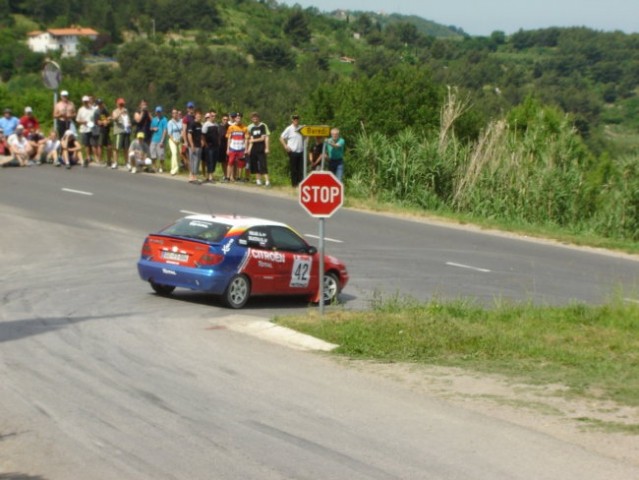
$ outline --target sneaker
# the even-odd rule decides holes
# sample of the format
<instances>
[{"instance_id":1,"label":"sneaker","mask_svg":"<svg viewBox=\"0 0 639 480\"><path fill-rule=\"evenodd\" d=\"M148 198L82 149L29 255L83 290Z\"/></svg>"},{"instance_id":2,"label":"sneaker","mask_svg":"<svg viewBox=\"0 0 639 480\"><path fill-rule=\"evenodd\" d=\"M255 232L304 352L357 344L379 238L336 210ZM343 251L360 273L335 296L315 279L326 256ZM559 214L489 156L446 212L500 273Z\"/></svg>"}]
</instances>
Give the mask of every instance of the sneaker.
<instances>
[{"instance_id":1,"label":"sneaker","mask_svg":"<svg viewBox=\"0 0 639 480\"><path fill-rule=\"evenodd\" d=\"M271 184L270 182L266 182L265 184L265 188L271 188Z\"/></svg>"},{"instance_id":2,"label":"sneaker","mask_svg":"<svg viewBox=\"0 0 639 480\"><path fill-rule=\"evenodd\" d=\"M134 166L131 170L130 168L131 173L135 174L136 172L137 174L137 170Z\"/></svg>"},{"instance_id":3,"label":"sneaker","mask_svg":"<svg viewBox=\"0 0 639 480\"><path fill-rule=\"evenodd\" d=\"M113 162L111 165L111 169L117 169L118 167L117 163Z\"/></svg>"},{"instance_id":4,"label":"sneaker","mask_svg":"<svg viewBox=\"0 0 639 480\"><path fill-rule=\"evenodd\" d=\"M257 181L256 179L256 185L260 186L262 185L262 181L258 179Z\"/></svg>"},{"instance_id":5,"label":"sneaker","mask_svg":"<svg viewBox=\"0 0 639 480\"><path fill-rule=\"evenodd\" d=\"M161 166L158 170L158 173L163 173L163 170Z\"/></svg>"}]
</instances>

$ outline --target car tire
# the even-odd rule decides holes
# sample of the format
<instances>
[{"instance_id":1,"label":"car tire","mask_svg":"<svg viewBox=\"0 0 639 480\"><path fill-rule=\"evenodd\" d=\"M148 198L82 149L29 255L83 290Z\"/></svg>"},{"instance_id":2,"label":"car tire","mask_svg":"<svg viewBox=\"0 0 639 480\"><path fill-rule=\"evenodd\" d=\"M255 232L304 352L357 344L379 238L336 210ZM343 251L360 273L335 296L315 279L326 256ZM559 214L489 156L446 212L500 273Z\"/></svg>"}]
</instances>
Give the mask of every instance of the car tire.
<instances>
[{"instance_id":1,"label":"car tire","mask_svg":"<svg viewBox=\"0 0 639 480\"><path fill-rule=\"evenodd\" d=\"M324 303L329 304L335 302L340 292L339 281L337 276L334 273L328 272L324 274L323 283Z\"/></svg>"},{"instance_id":2,"label":"car tire","mask_svg":"<svg viewBox=\"0 0 639 480\"><path fill-rule=\"evenodd\" d=\"M175 287L173 286L158 284L153 282L149 282L152 288L158 295L165 296L169 296L175 289Z\"/></svg>"},{"instance_id":3,"label":"car tire","mask_svg":"<svg viewBox=\"0 0 639 480\"><path fill-rule=\"evenodd\" d=\"M223 295L223 299L226 306L235 309L239 309L243 308L249 299L251 286L248 278L244 275L235 275L230 281Z\"/></svg>"}]
</instances>

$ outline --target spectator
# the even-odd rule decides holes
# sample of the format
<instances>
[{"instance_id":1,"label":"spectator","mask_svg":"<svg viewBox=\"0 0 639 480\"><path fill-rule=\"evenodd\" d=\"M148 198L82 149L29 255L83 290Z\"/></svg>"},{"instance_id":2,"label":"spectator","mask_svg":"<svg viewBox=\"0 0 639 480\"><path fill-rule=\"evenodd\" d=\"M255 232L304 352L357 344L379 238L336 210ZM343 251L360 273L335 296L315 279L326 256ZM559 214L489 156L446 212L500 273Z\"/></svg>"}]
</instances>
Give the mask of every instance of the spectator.
<instances>
[{"instance_id":1,"label":"spectator","mask_svg":"<svg viewBox=\"0 0 639 480\"><path fill-rule=\"evenodd\" d=\"M222 120L218 127L220 137L219 160L220 165L221 163L223 177L223 181L229 181L227 174L227 151L228 143L226 135L229 125L229 115L222 115Z\"/></svg>"},{"instance_id":2,"label":"spectator","mask_svg":"<svg viewBox=\"0 0 639 480\"><path fill-rule=\"evenodd\" d=\"M230 115L234 122L228 127L226 137L228 142L227 147L227 173L228 181L235 182L237 173L237 180L241 180L239 177L245 166L246 159L245 159L248 136L248 129L242 122L242 116L240 112Z\"/></svg>"},{"instance_id":3,"label":"spectator","mask_svg":"<svg viewBox=\"0 0 639 480\"><path fill-rule=\"evenodd\" d=\"M44 161L43 155L46 139L42 133L38 130L33 130L27 135L25 135L30 146L30 164L35 164L39 165ZM25 133L26 132L26 128L24 128Z\"/></svg>"},{"instance_id":4,"label":"spectator","mask_svg":"<svg viewBox=\"0 0 639 480\"><path fill-rule=\"evenodd\" d=\"M262 185L262 179L264 180L264 184L267 188L271 186L268 174L267 157L270 150L270 132L268 126L260 120L260 115L256 112L252 112L251 117L252 123L248 126L249 142L248 153L249 151L249 161L250 173L256 175L256 185Z\"/></svg>"},{"instance_id":5,"label":"spectator","mask_svg":"<svg viewBox=\"0 0 639 480\"><path fill-rule=\"evenodd\" d=\"M205 161L206 171L206 182L215 182L215 171L219 157L220 137L218 125L216 121L217 114L215 110L212 110L205 115L205 122L202 128L203 136L203 156Z\"/></svg>"},{"instance_id":6,"label":"spectator","mask_svg":"<svg viewBox=\"0 0 639 480\"><path fill-rule=\"evenodd\" d=\"M179 115L179 111L175 108L172 109L172 117L167 124L167 130L168 142L171 154L171 165L170 174L174 176L179 172L179 165L180 145L182 128L182 124Z\"/></svg>"},{"instance_id":7,"label":"spectator","mask_svg":"<svg viewBox=\"0 0 639 480\"><path fill-rule=\"evenodd\" d=\"M82 148L79 141L77 141L76 136L73 130L69 129L64 134L60 142L61 145L62 159L67 169L70 169L72 165L84 164L84 161L82 152Z\"/></svg>"},{"instance_id":8,"label":"spectator","mask_svg":"<svg viewBox=\"0 0 639 480\"><path fill-rule=\"evenodd\" d=\"M200 184L197 176L199 169L199 164L202 153L202 125L201 121L202 117L201 111L195 109L194 118L188 125L187 130L187 137L189 149L189 183L196 184Z\"/></svg>"},{"instance_id":9,"label":"spectator","mask_svg":"<svg viewBox=\"0 0 639 480\"><path fill-rule=\"evenodd\" d=\"M9 136L7 142L9 146L12 156L16 159L19 166L26 166L30 164L31 146L24 134L24 128L21 124L15 128L15 132Z\"/></svg>"},{"instance_id":10,"label":"spectator","mask_svg":"<svg viewBox=\"0 0 639 480\"><path fill-rule=\"evenodd\" d=\"M95 152L97 161L101 163L103 159L103 151L106 151L106 158L104 161L105 168L109 166L109 161L112 156L111 145L111 118L110 113L103 100L99 98L96 101L95 120L98 130L98 137L95 146Z\"/></svg>"},{"instance_id":11,"label":"spectator","mask_svg":"<svg viewBox=\"0 0 639 480\"><path fill-rule=\"evenodd\" d=\"M4 132L5 137L8 138L15 133L16 128L19 124L18 118L12 115L12 110L9 108L5 108L3 116L0 120L0 127Z\"/></svg>"},{"instance_id":12,"label":"spectator","mask_svg":"<svg viewBox=\"0 0 639 480\"><path fill-rule=\"evenodd\" d=\"M92 143L94 142L93 135L94 119L95 115L93 106L91 104L91 98L87 95L82 96L82 105L78 110L76 117L76 122L79 126L79 139L81 144L85 150L85 154L83 163L83 167L87 167L89 162L93 157L93 147Z\"/></svg>"},{"instance_id":13,"label":"spectator","mask_svg":"<svg viewBox=\"0 0 639 480\"><path fill-rule=\"evenodd\" d=\"M146 169L152 165L152 161L149 157L150 153L149 147L145 140L145 133L141 131L136 134L136 138L131 143L128 152L128 167L131 173L136 174L138 166L139 167Z\"/></svg>"},{"instance_id":14,"label":"spectator","mask_svg":"<svg viewBox=\"0 0 639 480\"><path fill-rule=\"evenodd\" d=\"M75 105L68 99L69 93L65 90L60 92L61 99L56 104L54 108L54 118L59 139L63 137L66 131L73 128L73 120L76 115Z\"/></svg>"},{"instance_id":15,"label":"spectator","mask_svg":"<svg viewBox=\"0 0 639 480\"><path fill-rule=\"evenodd\" d=\"M167 120L163 113L163 109L160 105L155 108L155 115L151 121L150 128L151 133L150 156L153 163L153 168L157 168L158 173L163 173L163 168L165 156L165 146L167 131Z\"/></svg>"},{"instance_id":16,"label":"spectator","mask_svg":"<svg viewBox=\"0 0 639 480\"><path fill-rule=\"evenodd\" d=\"M324 149L325 147L324 137L315 137L315 143L313 147L310 152L309 158L310 164L310 170L321 170L326 156Z\"/></svg>"},{"instance_id":17,"label":"spectator","mask_svg":"<svg viewBox=\"0 0 639 480\"><path fill-rule=\"evenodd\" d=\"M152 132L151 131L151 125L152 119L151 115L148 110L148 104L145 100L141 100L138 108L134 114L134 120L136 139L137 137L137 133L144 132L144 141L150 146Z\"/></svg>"},{"instance_id":18,"label":"spectator","mask_svg":"<svg viewBox=\"0 0 639 480\"><path fill-rule=\"evenodd\" d=\"M280 137L280 142L288 153L289 161L291 184L293 187L297 187L303 178L303 163L304 139L300 131L300 119L299 115L292 115L292 122L282 133Z\"/></svg>"},{"instance_id":19,"label":"spectator","mask_svg":"<svg viewBox=\"0 0 639 480\"><path fill-rule=\"evenodd\" d=\"M340 137L340 132L338 128L331 128L331 136L327 142L327 155L329 162L328 168L341 182L343 177L344 167L344 162L345 140Z\"/></svg>"},{"instance_id":20,"label":"spectator","mask_svg":"<svg viewBox=\"0 0 639 480\"><path fill-rule=\"evenodd\" d=\"M20 118L19 123L25 128L24 132L27 137L33 131L37 131L41 128L37 119L33 114L33 111L31 107L27 106L24 110L24 115Z\"/></svg>"},{"instance_id":21,"label":"spectator","mask_svg":"<svg viewBox=\"0 0 639 480\"><path fill-rule=\"evenodd\" d=\"M45 162L53 164L56 166L60 166L61 163L60 156L61 143L57 136L57 132L53 128L49 134L44 144L43 154Z\"/></svg>"},{"instance_id":22,"label":"spectator","mask_svg":"<svg viewBox=\"0 0 639 480\"><path fill-rule=\"evenodd\" d=\"M115 136L115 143L113 153L112 169L117 169L119 158L119 152L121 152L125 155L124 162L130 169L130 165L127 157L130 144L131 122L128 111L126 107L126 101L122 98L118 98L116 102L116 107L113 111L111 116L113 123L113 132Z\"/></svg>"},{"instance_id":23,"label":"spectator","mask_svg":"<svg viewBox=\"0 0 639 480\"><path fill-rule=\"evenodd\" d=\"M0 166L4 167L13 166L19 166L19 162L14 158L11 151L6 138L2 129L0 129Z\"/></svg>"}]
</instances>

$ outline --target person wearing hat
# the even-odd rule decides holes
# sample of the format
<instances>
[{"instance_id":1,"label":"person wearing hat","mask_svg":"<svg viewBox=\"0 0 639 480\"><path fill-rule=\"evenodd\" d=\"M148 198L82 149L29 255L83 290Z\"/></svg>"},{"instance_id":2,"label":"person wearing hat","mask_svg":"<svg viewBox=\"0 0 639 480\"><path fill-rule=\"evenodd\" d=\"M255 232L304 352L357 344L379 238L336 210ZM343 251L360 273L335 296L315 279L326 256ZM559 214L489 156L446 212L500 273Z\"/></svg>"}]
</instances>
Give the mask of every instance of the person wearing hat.
<instances>
[{"instance_id":1,"label":"person wearing hat","mask_svg":"<svg viewBox=\"0 0 639 480\"><path fill-rule=\"evenodd\" d=\"M93 131L95 124L95 109L91 101L91 97L85 94L82 98L82 105L78 110L76 117L76 122L79 126L79 139L81 144L85 150L85 160L83 164L84 167L88 166L88 163L93 160L94 150L95 145L97 142L97 138L94 138Z\"/></svg>"},{"instance_id":2,"label":"person wearing hat","mask_svg":"<svg viewBox=\"0 0 639 480\"><path fill-rule=\"evenodd\" d=\"M292 122L282 133L280 137L280 142L286 151L289 157L289 161L291 185L296 188L303 178L303 165L304 139L300 131L300 119L299 115L292 115Z\"/></svg>"},{"instance_id":3,"label":"person wearing hat","mask_svg":"<svg viewBox=\"0 0 639 480\"><path fill-rule=\"evenodd\" d=\"M29 136L31 132L39 131L40 127L39 123L36 117L34 116L32 108L28 105L24 110L24 115L20 118L19 123L24 126L26 136Z\"/></svg>"},{"instance_id":4,"label":"person wearing hat","mask_svg":"<svg viewBox=\"0 0 639 480\"><path fill-rule=\"evenodd\" d=\"M13 134L10 135L7 142L11 153L13 157L17 162L19 166L25 166L29 165L29 161L31 154L31 147L24 133L24 127L21 125L17 125Z\"/></svg>"},{"instance_id":5,"label":"person wearing hat","mask_svg":"<svg viewBox=\"0 0 639 480\"><path fill-rule=\"evenodd\" d=\"M151 136L150 153L150 157L153 163L153 167L157 172L162 173L165 159L165 147L167 136L167 129L168 119L164 116L162 106L156 106L155 113L150 125Z\"/></svg>"},{"instance_id":6,"label":"person wearing hat","mask_svg":"<svg viewBox=\"0 0 639 480\"><path fill-rule=\"evenodd\" d=\"M5 108L2 118L0 118L0 128L4 131L4 135L8 138L13 134L19 124L19 119L12 114L12 110L9 108Z\"/></svg>"},{"instance_id":7,"label":"person wearing hat","mask_svg":"<svg viewBox=\"0 0 639 480\"><path fill-rule=\"evenodd\" d=\"M149 147L145 140L145 133L141 131L136 134L136 138L132 141L128 150L128 168L132 174L136 174L138 166L145 169L151 168L152 163L150 155ZM149 171L154 172L152 169Z\"/></svg>"},{"instance_id":8,"label":"person wearing hat","mask_svg":"<svg viewBox=\"0 0 639 480\"><path fill-rule=\"evenodd\" d=\"M129 169L130 167L129 161L127 156L130 145L131 121L128 111L126 107L126 101L122 98L118 98L116 101L116 107L113 111L111 117L113 124L113 132L115 136L115 141L113 151L113 156L112 169L116 169L119 161L119 152L122 152L125 157L124 162Z\"/></svg>"},{"instance_id":9,"label":"person wearing hat","mask_svg":"<svg viewBox=\"0 0 639 480\"><path fill-rule=\"evenodd\" d=\"M74 103L69 100L69 95L68 91L64 90L60 92L60 100L55 104L54 111L54 119L58 135L61 139L67 130L72 128L72 122L76 115L76 109Z\"/></svg>"},{"instance_id":10,"label":"person wearing hat","mask_svg":"<svg viewBox=\"0 0 639 480\"><path fill-rule=\"evenodd\" d=\"M73 130L69 129L63 134L60 142L62 154L62 160L67 169L70 169L72 165L81 164L85 165L82 153L82 148Z\"/></svg>"}]
</instances>

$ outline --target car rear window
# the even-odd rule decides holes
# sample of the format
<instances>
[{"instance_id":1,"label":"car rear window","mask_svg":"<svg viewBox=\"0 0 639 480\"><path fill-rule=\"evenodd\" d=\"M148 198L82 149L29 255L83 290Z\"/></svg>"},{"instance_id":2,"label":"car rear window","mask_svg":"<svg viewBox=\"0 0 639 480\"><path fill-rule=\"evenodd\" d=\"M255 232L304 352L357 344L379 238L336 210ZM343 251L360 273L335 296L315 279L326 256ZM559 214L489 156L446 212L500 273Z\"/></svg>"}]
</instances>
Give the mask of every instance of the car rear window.
<instances>
[{"instance_id":1,"label":"car rear window","mask_svg":"<svg viewBox=\"0 0 639 480\"><path fill-rule=\"evenodd\" d=\"M160 231L158 234L185 237L215 243L221 241L229 230L231 226L224 224L202 220L183 218L172 225Z\"/></svg>"}]
</instances>

